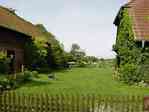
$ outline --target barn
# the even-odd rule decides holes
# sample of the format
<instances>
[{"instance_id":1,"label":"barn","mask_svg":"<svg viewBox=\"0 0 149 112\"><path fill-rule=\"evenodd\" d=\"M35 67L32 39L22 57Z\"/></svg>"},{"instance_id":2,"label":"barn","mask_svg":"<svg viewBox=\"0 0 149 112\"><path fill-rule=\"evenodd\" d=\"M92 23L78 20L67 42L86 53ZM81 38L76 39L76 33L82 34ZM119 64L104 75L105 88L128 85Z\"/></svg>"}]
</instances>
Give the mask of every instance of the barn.
<instances>
[{"instance_id":1,"label":"barn","mask_svg":"<svg viewBox=\"0 0 149 112\"><path fill-rule=\"evenodd\" d=\"M123 60L122 61L128 58L128 56L124 56L124 55L125 54L121 52L125 50L122 50L121 51L118 49L128 49L131 51L128 53L129 52L125 53L126 54L132 55L130 54L134 48L137 49L142 52L140 55L144 52L146 52L144 49L149 47L149 0L129 0L129 2L122 6L119 11L114 21L114 23L117 27L116 42L115 47L114 45L114 50L117 54L118 66L121 62L119 61ZM141 48L143 49L138 49ZM139 55L139 53L137 54ZM133 59L135 59L134 57Z\"/></svg>"},{"instance_id":2,"label":"barn","mask_svg":"<svg viewBox=\"0 0 149 112\"><path fill-rule=\"evenodd\" d=\"M119 28L122 22L122 20L124 17L123 11L126 9L127 9L129 17L131 18L132 26L131 26L132 28L134 41L138 42L142 42L141 43L143 48L144 47L146 43L147 45L149 41L149 29L148 31L149 27L149 0L129 0L129 2L121 7L118 14L117 15L114 21L114 23L117 27L117 33L119 33Z\"/></svg>"},{"instance_id":3,"label":"barn","mask_svg":"<svg viewBox=\"0 0 149 112\"><path fill-rule=\"evenodd\" d=\"M41 35L40 31L39 30L36 26L20 17L15 13L15 10L3 7L4 6L0 6L0 51L7 53L7 56L11 58L10 67L10 71L13 72L17 72L21 71L21 69L24 64L24 46L26 42L37 36Z\"/></svg>"},{"instance_id":4,"label":"barn","mask_svg":"<svg viewBox=\"0 0 149 112\"><path fill-rule=\"evenodd\" d=\"M118 79L130 84L135 83L137 83L143 81L146 83L149 83L149 57L149 0L129 0L128 2L121 7L114 21L114 25L115 24L117 28L116 41L114 46L113 44L113 49L116 53L116 63L115 67L117 72L116 73Z\"/></svg>"}]
</instances>

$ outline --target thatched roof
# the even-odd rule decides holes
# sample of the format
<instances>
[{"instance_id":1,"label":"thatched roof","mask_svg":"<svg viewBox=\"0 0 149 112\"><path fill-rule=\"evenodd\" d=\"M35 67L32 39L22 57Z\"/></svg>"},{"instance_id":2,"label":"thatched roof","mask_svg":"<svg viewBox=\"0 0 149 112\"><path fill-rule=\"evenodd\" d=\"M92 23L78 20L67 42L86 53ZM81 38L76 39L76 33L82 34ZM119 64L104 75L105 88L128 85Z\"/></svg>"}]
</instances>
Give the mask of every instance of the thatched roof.
<instances>
[{"instance_id":1,"label":"thatched roof","mask_svg":"<svg viewBox=\"0 0 149 112\"><path fill-rule=\"evenodd\" d=\"M135 35L135 39L139 41L142 40L144 40L149 41L149 0L131 0L130 2L125 5L121 8L122 10L125 6L125 8L128 8L129 14L132 18L133 23L131 24L133 24L132 28L133 26L133 30ZM116 19L115 22L116 25L116 21L119 19Z\"/></svg>"},{"instance_id":2,"label":"thatched roof","mask_svg":"<svg viewBox=\"0 0 149 112\"><path fill-rule=\"evenodd\" d=\"M25 35L33 37L40 36L41 34L40 30L34 25L31 23L18 16L14 11L14 10L6 8L2 6L0 6L0 27L2 27L15 31L25 34Z\"/></svg>"}]
</instances>

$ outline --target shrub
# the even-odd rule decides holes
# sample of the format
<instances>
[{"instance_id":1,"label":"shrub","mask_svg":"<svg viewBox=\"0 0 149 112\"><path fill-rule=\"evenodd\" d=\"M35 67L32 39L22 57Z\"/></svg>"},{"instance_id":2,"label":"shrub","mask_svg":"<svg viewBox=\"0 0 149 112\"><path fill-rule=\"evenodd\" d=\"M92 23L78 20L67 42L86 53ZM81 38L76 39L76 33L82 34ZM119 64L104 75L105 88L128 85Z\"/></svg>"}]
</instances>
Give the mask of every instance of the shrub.
<instances>
[{"instance_id":1,"label":"shrub","mask_svg":"<svg viewBox=\"0 0 149 112\"><path fill-rule=\"evenodd\" d=\"M32 71L32 77L39 78L39 73L36 71Z\"/></svg>"},{"instance_id":2,"label":"shrub","mask_svg":"<svg viewBox=\"0 0 149 112\"><path fill-rule=\"evenodd\" d=\"M142 74L138 72L138 66L134 64L125 64L124 66L123 64L119 70L120 74L119 73L120 77L119 75L121 81L122 81L129 84L133 84L137 82L140 82L142 79Z\"/></svg>"},{"instance_id":3,"label":"shrub","mask_svg":"<svg viewBox=\"0 0 149 112\"><path fill-rule=\"evenodd\" d=\"M86 67L87 65L87 63L85 61L81 60L77 61L78 68L79 67Z\"/></svg>"},{"instance_id":4,"label":"shrub","mask_svg":"<svg viewBox=\"0 0 149 112\"><path fill-rule=\"evenodd\" d=\"M14 80L12 79L14 78L11 78L7 75L1 75L0 78L0 83L1 89L6 90L10 89L15 88L16 85L14 84L16 84Z\"/></svg>"},{"instance_id":5,"label":"shrub","mask_svg":"<svg viewBox=\"0 0 149 112\"><path fill-rule=\"evenodd\" d=\"M9 76L8 78L9 84L8 84L10 87L10 89L14 89L18 87L19 87L19 85L14 77L15 76Z\"/></svg>"},{"instance_id":6,"label":"shrub","mask_svg":"<svg viewBox=\"0 0 149 112\"><path fill-rule=\"evenodd\" d=\"M138 72L137 70L138 74L140 74L142 77L142 81L144 81L144 83L148 83L149 85L149 68L148 70L149 66L147 63L147 65L143 64L145 65L140 65L138 68Z\"/></svg>"},{"instance_id":7,"label":"shrub","mask_svg":"<svg viewBox=\"0 0 149 112\"><path fill-rule=\"evenodd\" d=\"M7 87L5 86L9 85L9 81L6 76L2 75L0 77L0 85L4 87Z\"/></svg>"},{"instance_id":8,"label":"shrub","mask_svg":"<svg viewBox=\"0 0 149 112\"><path fill-rule=\"evenodd\" d=\"M28 71L24 71L23 74L24 83L25 82L33 80L32 79L32 72Z\"/></svg>"},{"instance_id":9,"label":"shrub","mask_svg":"<svg viewBox=\"0 0 149 112\"><path fill-rule=\"evenodd\" d=\"M32 80L32 72L31 72L27 70L21 73L18 73L16 76L16 82L20 84L23 83L25 83Z\"/></svg>"},{"instance_id":10,"label":"shrub","mask_svg":"<svg viewBox=\"0 0 149 112\"><path fill-rule=\"evenodd\" d=\"M38 78L39 76L38 77L38 73L39 72L35 71L32 72L27 70L21 73L17 73L15 78L14 75L0 75L0 88L1 86L3 90L9 89L13 89L17 88L21 85L32 80L33 77Z\"/></svg>"},{"instance_id":11,"label":"shrub","mask_svg":"<svg viewBox=\"0 0 149 112\"><path fill-rule=\"evenodd\" d=\"M0 53L0 73L7 73L9 70L9 61L10 61L6 54L7 53L1 52Z\"/></svg>"}]
</instances>

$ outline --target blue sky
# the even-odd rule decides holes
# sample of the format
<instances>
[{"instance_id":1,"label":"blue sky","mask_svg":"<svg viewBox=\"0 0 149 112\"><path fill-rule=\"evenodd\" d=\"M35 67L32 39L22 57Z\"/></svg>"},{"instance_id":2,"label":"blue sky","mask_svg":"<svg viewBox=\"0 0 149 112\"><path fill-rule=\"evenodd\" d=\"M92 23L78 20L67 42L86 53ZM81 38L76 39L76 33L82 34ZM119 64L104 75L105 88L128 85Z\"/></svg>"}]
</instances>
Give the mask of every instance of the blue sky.
<instances>
[{"instance_id":1,"label":"blue sky","mask_svg":"<svg viewBox=\"0 0 149 112\"><path fill-rule=\"evenodd\" d=\"M114 53L112 51L112 45L114 44L115 40L116 32L116 28L113 24L113 21L121 5L128 1L126 0L0 0L0 5L2 5L11 8L16 9L16 13L20 16L31 22L35 24L40 23L44 24L48 31L52 32L60 42L64 44L66 50L70 49L72 43L77 43L82 47L80 48L84 49L88 56L89 55L94 55L100 57L109 58L114 57Z\"/></svg>"}]
</instances>

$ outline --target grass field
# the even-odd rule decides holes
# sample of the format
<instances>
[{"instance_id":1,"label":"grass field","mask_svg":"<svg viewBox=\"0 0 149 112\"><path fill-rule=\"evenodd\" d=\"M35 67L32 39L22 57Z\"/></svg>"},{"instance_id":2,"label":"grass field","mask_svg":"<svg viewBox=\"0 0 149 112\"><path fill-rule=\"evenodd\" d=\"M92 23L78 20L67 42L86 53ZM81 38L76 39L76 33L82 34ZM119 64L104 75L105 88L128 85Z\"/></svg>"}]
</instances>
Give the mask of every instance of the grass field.
<instances>
[{"instance_id":1,"label":"grass field","mask_svg":"<svg viewBox=\"0 0 149 112\"><path fill-rule=\"evenodd\" d=\"M128 94L135 95L149 95L149 88L145 88L130 86L126 85L112 79L112 75L113 73L112 68L72 68L74 69L63 71L59 71L55 72L56 78L55 80L49 80L47 76L48 75L40 75L40 77L39 79L35 79L31 82L24 85L16 90L17 92L26 93L40 93L57 94L62 93L69 94L73 94L78 93L83 94L94 93L104 95L130 95Z\"/></svg>"}]
</instances>

